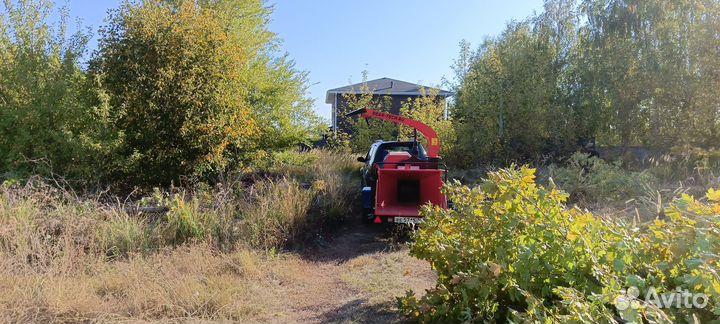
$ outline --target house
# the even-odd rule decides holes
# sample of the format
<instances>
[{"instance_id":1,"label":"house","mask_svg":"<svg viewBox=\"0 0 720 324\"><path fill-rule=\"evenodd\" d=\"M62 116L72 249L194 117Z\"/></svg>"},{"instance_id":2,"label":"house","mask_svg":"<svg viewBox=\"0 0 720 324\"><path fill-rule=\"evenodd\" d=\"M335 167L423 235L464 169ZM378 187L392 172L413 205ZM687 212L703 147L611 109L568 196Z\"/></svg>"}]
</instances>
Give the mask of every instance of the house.
<instances>
[{"instance_id":1,"label":"house","mask_svg":"<svg viewBox=\"0 0 720 324\"><path fill-rule=\"evenodd\" d=\"M342 119L342 114L348 112L346 99L348 95L360 95L370 93L376 98L390 97L392 104L389 111L394 114L399 114L403 103L409 100L422 96L423 94L436 93L439 99L444 101L453 94L448 91L424 86L416 84L389 78L382 78L374 80L333 89L327 91L326 99L326 103L332 105L332 130L337 131L338 129L343 130Z\"/></svg>"}]
</instances>

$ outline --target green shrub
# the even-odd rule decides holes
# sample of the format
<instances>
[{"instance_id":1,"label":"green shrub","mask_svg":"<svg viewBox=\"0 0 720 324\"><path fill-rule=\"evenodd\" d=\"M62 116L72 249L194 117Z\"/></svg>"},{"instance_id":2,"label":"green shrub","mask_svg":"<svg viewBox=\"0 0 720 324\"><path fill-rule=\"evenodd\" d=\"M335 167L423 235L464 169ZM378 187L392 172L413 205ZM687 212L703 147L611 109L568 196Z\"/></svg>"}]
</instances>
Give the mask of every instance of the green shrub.
<instances>
[{"instance_id":1,"label":"green shrub","mask_svg":"<svg viewBox=\"0 0 720 324\"><path fill-rule=\"evenodd\" d=\"M89 37L81 25L74 34L68 34L69 15L65 9L56 10L52 1L31 0L27 1L3 1L0 5L0 179L5 172L22 178L35 174L49 175L53 173L84 180L95 180L97 175L96 169L92 168L94 159L93 151L86 145L87 125L92 122L92 110L85 102L83 85L85 80L81 62Z\"/></svg>"},{"instance_id":2,"label":"green shrub","mask_svg":"<svg viewBox=\"0 0 720 324\"><path fill-rule=\"evenodd\" d=\"M560 167L553 165L549 168L549 174L552 180L561 188L569 194L572 200L594 203L599 202L607 202L626 201L644 194L646 187L651 186L658 181L648 172L635 172L624 170L619 163L608 163L596 157L591 157L587 154L578 152L572 155L565 166Z\"/></svg>"},{"instance_id":3,"label":"green shrub","mask_svg":"<svg viewBox=\"0 0 720 324\"><path fill-rule=\"evenodd\" d=\"M100 233L102 241L103 248L110 257L123 257L127 256L131 253L137 253L146 251L150 246L150 235L148 226L145 219L135 218L123 213L119 216L112 219L105 223Z\"/></svg>"},{"instance_id":4,"label":"green shrub","mask_svg":"<svg viewBox=\"0 0 720 324\"><path fill-rule=\"evenodd\" d=\"M348 153L352 152L352 137L351 135L339 130L335 131L330 130L325 133L325 139L327 142L327 147L332 150L339 152L343 152Z\"/></svg>"},{"instance_id":5,"label":"green shrub","mask_svg":"<svg viewBox=\"0 0 720 324\"><path fill-rule=\"evenodd\" d=\"M325 155L324 151L314 150L307 152L299 152L295 150L288 150L272 153L268 153L264 163L266 166L258 171L264 171L269 174L281 177L290 177L302 182L311 182L316 177L313 173L313 165L321 162L317 161ZM262 163L258 165L264 165Z\"/></svg>"},{"instance_id":6,"label":"green shrub","mask_svg":"<svg viewBox=\"0 0 720 324\"><path fill-rule=\"evenodd\" d=\"M423 212L427 222L417 231L411 250L412 255L429 261L438 275L437 286L419 299L412 292L398 301L405 314L420 322L494 322L555 323L614 323L618 321L671 323L684 322L720 320L720 283L717 260L720 250L720 192L712 191L707 195L714 203L707 206L686 195L667 212L669 218L634 228L621 220L599 218L588 212L566 208L565 203L568 195L555 188L545 188L534 183L534 169L506 169L490 173L488 179L473 189L455 184L444 189L456 206L452 211L426 207ZM710 302L705 309L659 309L641 298L632 301L637 308L620 309L614 306L620 296L625 296L625 289L632 286L639 288L642 297L654 286L660 293L683 289L710 296Z\"/></svg>"},{"instance_id":7,"label":"green shrub","mask_svg":"<svg viewBox=\"0 0 720 324\"><path fill-rule=\"evenodd\" d=\"M201 198L196 196L186 200L182 195L175 195L169 202L169 210L166 215L166 223L162 227L162 232L164 239L171 243L176 244L186 242L192 240L202 240L213 234L217 228L217 223L219 215L214 214L208 209L202 208L201 203Z\"/></svg>"}]
</instances>

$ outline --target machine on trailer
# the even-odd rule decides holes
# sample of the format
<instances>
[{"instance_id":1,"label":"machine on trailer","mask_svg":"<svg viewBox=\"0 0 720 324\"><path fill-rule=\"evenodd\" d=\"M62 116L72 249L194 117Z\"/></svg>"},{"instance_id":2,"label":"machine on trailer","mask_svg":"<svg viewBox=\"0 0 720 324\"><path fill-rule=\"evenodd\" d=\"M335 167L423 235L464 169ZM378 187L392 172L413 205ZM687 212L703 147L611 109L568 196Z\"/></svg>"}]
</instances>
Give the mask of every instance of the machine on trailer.
<instances>
[{"instance_id":1,"label":"machine on trailer","mask_svg":"<svg viewBox=\"0 0 720 324\"><path fill-rule=\"evenodd\" d=\"M429 203L447 209L448 202L441 189L447 176L447 169L440 159L440 141L433 129L419 121L388 113L367 109L361 109L350 113L346 116L360 115L364 119L375 118L411 127L415 130L414 141L378 141L373 144L365 157L359 157L358 161L365 163L362 173L363 220L379 223L417 224L421 222L420 211L421 206ZM417 140L418 131L426 138L428 145L427 151Z\"/></svg>"}]
</instances>

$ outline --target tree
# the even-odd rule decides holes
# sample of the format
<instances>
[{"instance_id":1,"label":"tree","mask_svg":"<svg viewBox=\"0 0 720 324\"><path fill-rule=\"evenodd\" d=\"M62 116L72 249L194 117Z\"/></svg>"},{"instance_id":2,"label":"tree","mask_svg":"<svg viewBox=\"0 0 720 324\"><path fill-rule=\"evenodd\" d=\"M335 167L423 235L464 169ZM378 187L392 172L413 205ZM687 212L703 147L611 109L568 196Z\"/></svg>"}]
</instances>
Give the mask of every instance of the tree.
<instances>
[{"instance_id":1,"label":"tree","mask_svg":"<svg viewBox=\"0 0 720 324\"><path fill-rule=\"evenodd\" d=\"M454 159L459 153L454 150L454 144L456 141L455 133L451 116L447 115L445 98L438 96L438 90L434 89L428 91L424 88L421 88L421 96L409 100L403 103L401 110L401 115L405 117L423 122L437 132L441 145L441 156L447 159ZM412 128L400 126L400 138L412 138L415 132ZM419 135L419 139L426 148L428 144L425 138Z\"/></svg>"},{"instance_id":2,"label":"tree","mask_svg":"<svg viewBox=\"0 0 720 324\"><path fill-rule=\"evenodd\" d=\"M587 40L583 52L595 62L587 67L601 81L585 85L606 103L606 124L599 133L605 143L611 145L644 145L665 148L680 144L705 145L713 142L713 131L717 129L718 103L703 99L713 97L717 98L718 88L713 86L719 77L700 62L710 62L717 56L720 43L718 35L719 3L715 1L635 1L631 0L591 1L587 0L581 5L589 23L581 31Z\"/></svg>"},{"instance_id":3,"label":"tree","mask_svg":"<svg viewBox=\"0 0 720 324\"><path fill-rule=\"evenodd\" d=\"M124 141L115 153L118 161L112 167L131 179L132 183L167 184L185 175L209 176L243 163L257 150L285 148L308 139L319 128L320 122L311 110L311 101L305 98L306 75L295 70L292 61L285 56L276 57L277 39L267 28L270 11L261 1L222 0L206 1L182 0L170 1L148 0L139 2L127 1L109 16L109 23L101 32L100 48L90 64L90 72L107 94L110 108L109 117L114 133Z\"/></svg>"},{"instance_id":4,"label":"tree","mask_svg":"<svg viewBox=\"0 0 720 324\"><path fill-rule=\"evenodd\" d=\"M390 112L392 105L392 99L388 96L374 96L366 83L368 72L363 70L362 74L363 84L356 94L352 93L342 95L344 100L345 104L341 106L338 112L340 129L344 130L348 130L348 134L343 134L341 130L337 132L341 134L334 134L332 138L350 138L349 145L352 152L366 153L371 144L378 140L392 140L397 138L399 134L399 125L390 122L379 120L372 120L366 121L362 118L354 117L345 117L346 114L360 109L367 108L386 112Z\"/></svg>"},{"instance_id":5,"label":"tree","mask_svg":"<svg viewBox=\"0 0 720 324\"><path fill-rule=\"evenodd\" d=\"M463 160L468 165L491 162L502 163L518 159L526 160L538 158L544 154L553 154L566 151L574 142L576 129L570 121L572 112L560 87L568 70L568 63L564 56L565 34L558 35L550 23L563 23L541 16L531 20L509 24L501 36L485 41L476 54L461 84L453 111L458 135L458 150L469 153Z\"/></svg>"},{"instance_id":6,"label":"tree","mask_svg":"<svg viewBox=\"0 0 720 324\"><path fill-rule=\"evenodd\" d=\"M717 72L720 54L720 2L701 0L674 1L602 0L546 0L544 11L520 22L511 23L502 34L483 43L477 52L468 55L466 44L461 44L460 58L456 62L456 92L454 118L460 151L475 153L464 159L466 165L487 162L505 163L515 160L528 160L543 156L561 157L581 147L580 143L596 137L599 146L625 146L640 145L667 149L677 146L716 146L720 124L720 76Z\"/></svg>"},{"instance_id":7,"label":"tree","mask_svg":"<svg viewBox=\"0 0 720 324\"><path fill-rule=\"evenodd\" d=\"M81 29L73 35L67 35L68 12L66 8L55 12L52 1L40 0L11 1L5 0L1 3L0 20L0 174L8 172L18 176L35 172L47 175L52 172L73 178L90 177L93 171L87 165L93 158L91 149L86 145L84 129L91 117L81 95L85 77L78 63L85 51L88 37L86 32ZM61 18L57 23L52 23L51 15L56 12Z\"/></svg>"}]
</instances>

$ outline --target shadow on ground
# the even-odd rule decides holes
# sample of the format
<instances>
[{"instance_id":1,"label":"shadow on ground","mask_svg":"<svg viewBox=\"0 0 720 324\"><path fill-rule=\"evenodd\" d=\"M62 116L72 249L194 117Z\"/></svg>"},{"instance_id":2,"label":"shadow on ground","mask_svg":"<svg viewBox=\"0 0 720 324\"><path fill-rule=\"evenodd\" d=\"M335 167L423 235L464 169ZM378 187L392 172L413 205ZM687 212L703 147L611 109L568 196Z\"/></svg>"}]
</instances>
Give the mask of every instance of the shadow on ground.
<instances>
[{"instance_id":1,"label":"shadow on ground","mask_svg":"<svg viewBox=\"0 0 720 324\"><path fill-rule=\"evenodd\" d=\"M396 250L402 245L406 244L409 240L409 230L396 226L385 224L367 224L358 219L348 220L323 234L318 236L312 241L311 245L300 251L302 258L309 261L320 262L333 262L337 264L341 264L359 256L380 252L388 252Z\"/></svg>"},{"instance_id":2,"label":"shadow on ground","mask_svg":"<svg viewBox=\"0 0 720 324\"><path fill-rule=\"evenodd\" d=\"M402 318L394 307L394 303L388 302L371 304L367 299L355 299L338 308L319 315L316 320L322 323L399 323L403 322Z\"/></svg>"}]
</instances>

